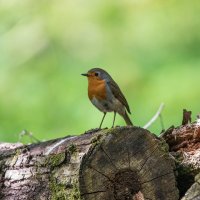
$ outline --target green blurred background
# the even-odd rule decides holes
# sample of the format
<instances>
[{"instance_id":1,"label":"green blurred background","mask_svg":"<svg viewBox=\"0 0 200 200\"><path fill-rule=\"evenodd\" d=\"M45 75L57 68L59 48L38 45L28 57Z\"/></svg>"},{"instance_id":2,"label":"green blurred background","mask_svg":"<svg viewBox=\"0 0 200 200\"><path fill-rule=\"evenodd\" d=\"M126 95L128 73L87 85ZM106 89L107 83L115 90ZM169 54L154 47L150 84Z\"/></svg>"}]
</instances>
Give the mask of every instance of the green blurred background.
<instances>
[{"instance_id":1,"label":"green blurred background","mask_svg":"<svg viewBox=\"0 0 200 200\"><path fill-rule=\"evenodd\" d=\"M163 119L166 128L172 125L180 125L182 117L182 109L186 108L193 111L193 119L200 110L199 106L200 94L199 84L200 72L200 0L191 1L185 0L129 0L118 1L96 0L92 1L74 0L42 0L38 1L32 0L0 0L0 137L0 141L13 142L18 141L18 134L24 129L31 131L37 139L46 140L72 134L79 134L89 129L98 127L103 115L89 102L87 95L87 80L79 75L94 67L101 67L108 71L119 84L129 103L132 111L131 117L135 125L142 126L155 114L161 102L165 102L165 108L163 112ZM160 123L158 119L149 129L157 135L161 130ZM108 114L103 125L110 127L112 123L113 114ZM124 121L118 116L116 125L124 125Z\"/></svg>"}]
</instances>

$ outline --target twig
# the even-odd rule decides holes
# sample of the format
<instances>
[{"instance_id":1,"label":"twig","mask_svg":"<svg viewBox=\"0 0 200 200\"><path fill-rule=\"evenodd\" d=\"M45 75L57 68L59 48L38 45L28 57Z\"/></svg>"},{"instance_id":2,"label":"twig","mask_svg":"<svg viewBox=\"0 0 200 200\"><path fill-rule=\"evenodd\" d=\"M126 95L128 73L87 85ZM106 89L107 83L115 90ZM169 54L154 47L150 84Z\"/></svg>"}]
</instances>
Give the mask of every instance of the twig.
<instances>
[{"instance_id":1,"label":"twig","mask_svg":"<svg viewBox=\"0 0 200 200\"><path fill-rule=\"evenodd\" d=\"M164 129L163 121L162 120L161 113L164 107L164 103L161 103L161 104L157 112L149 122L145 125L142 127L145 129L149 128L156 120L159 116L160 117L162 129Z\"/></svg>"},{"instance_id":2,"label":"twig","mask_svg":"<svg viewBox=\"0 0 200 200\"><path fill-rule=\"evenodd\" d=\"M165 130L165 128L162 115L161 112L159 116L162 130L161 132L164 132Z\"/></svg>"},{"instance_id":3,"label":"twig","mask_svg":"<svg viewBox=\"0 0 200 200\"><path fill-rule=\"evenodd\" d=\"M28 136L30 138L31 142L36 141L36 142L40 142L40 140L38 140L34 135L33 137L33 133L26 130L24 130L20 133L19 134L19 141L20 143L24 135L25 137L25 135Z\"/></svg>"}]
</instances>

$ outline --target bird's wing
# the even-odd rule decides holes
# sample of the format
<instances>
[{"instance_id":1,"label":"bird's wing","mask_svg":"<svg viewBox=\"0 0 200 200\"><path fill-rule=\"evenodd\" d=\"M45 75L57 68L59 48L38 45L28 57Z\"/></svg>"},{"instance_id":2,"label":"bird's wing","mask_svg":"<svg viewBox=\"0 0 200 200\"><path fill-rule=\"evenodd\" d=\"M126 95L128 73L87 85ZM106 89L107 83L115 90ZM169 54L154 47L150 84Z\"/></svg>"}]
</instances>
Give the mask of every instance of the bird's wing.
<instances>
[{"instance_id":1,"label":"bird's wing","mask_svg":"<svg viewBox=\"0 0 200 200\"><path fill-rule=\"evenodd\" d=\"M110 86L112 92L115 97L116 98L126 107L127 111L131 114L131 112L127 101L125 97L121 91L119 87L115 81L113 80L109 81L108 83Z\"/></svg>"}]
</instances>

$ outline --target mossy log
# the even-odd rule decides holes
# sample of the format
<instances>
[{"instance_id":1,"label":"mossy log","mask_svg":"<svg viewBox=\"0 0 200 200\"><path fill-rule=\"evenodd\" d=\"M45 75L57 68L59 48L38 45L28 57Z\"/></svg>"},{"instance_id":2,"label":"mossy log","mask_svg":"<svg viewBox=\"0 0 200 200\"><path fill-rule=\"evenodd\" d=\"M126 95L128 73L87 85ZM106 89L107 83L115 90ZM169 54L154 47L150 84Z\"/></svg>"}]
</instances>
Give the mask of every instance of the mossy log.
<instances>
[{"instance_id":1,"label":"mossy log","mask_svg":"<svg viewBox=\"0 0 200 200\"><path fill-rule=\"evenodd\" d=\"M0 144L0 200L22 200L26 199L37 200L44 200L49 199L60 200L64 199L71 200L77 200L81 199L88 200L140 200L144 199L159 200L178 200L179 198L174 172L174 162L169 156L167 146L163 140L158 138L145 129L134 127L119 127L119 128L89 131L79 136L73 136L25 146L19 144L15 145L7 144Z\"/></svg>"}]
</instances>

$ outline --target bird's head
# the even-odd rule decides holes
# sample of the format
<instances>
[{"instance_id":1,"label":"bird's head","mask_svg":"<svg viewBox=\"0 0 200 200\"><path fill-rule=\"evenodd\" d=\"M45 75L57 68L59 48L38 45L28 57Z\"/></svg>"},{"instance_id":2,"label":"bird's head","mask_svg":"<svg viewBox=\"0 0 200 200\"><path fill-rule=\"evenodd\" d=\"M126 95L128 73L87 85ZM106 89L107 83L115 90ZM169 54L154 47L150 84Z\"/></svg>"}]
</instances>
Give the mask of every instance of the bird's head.
<instances>
[{"instance_id":1,"label":"bird's head","mask_svg":"<svg viewBox=\"0 0 200 200\"><path fill-rule=\"evenodd\" d=\"M100 68L92 68L94 69L90 69L87 73L81 74L82 75L88 77L88 80L104 80L109 81L111 77L110 76L106 71Z\"/></svg>"}]
</instances>

